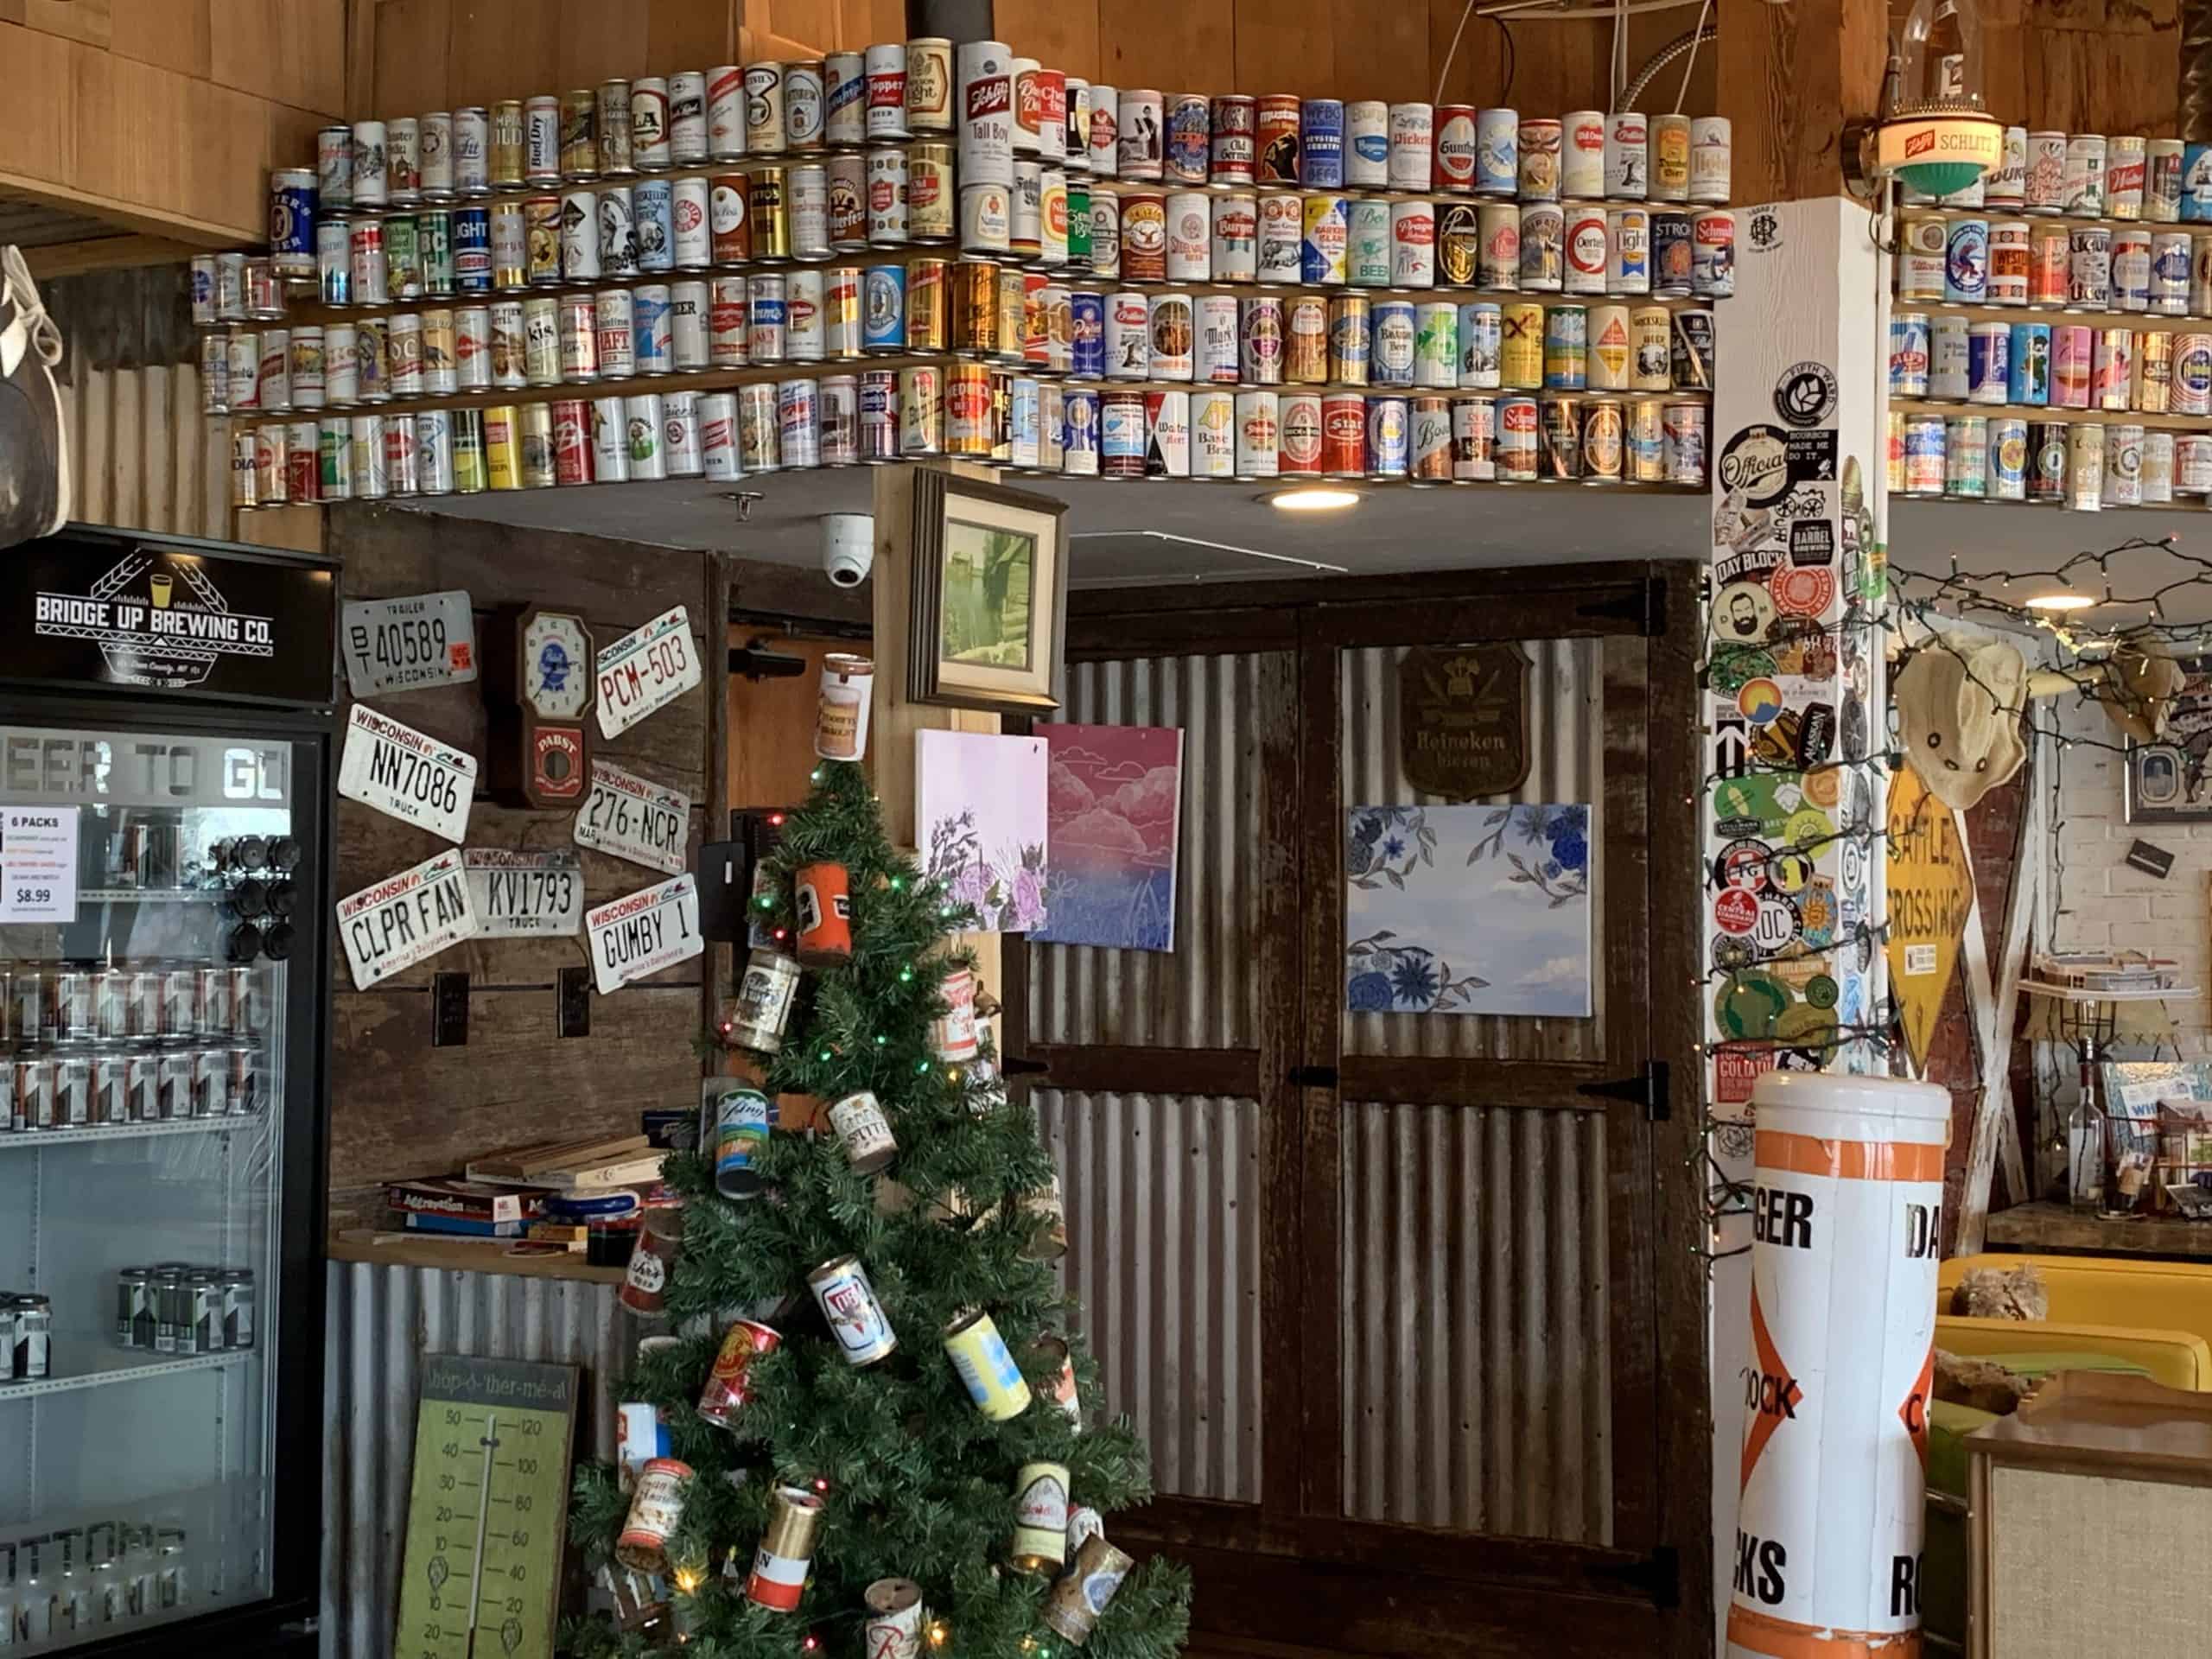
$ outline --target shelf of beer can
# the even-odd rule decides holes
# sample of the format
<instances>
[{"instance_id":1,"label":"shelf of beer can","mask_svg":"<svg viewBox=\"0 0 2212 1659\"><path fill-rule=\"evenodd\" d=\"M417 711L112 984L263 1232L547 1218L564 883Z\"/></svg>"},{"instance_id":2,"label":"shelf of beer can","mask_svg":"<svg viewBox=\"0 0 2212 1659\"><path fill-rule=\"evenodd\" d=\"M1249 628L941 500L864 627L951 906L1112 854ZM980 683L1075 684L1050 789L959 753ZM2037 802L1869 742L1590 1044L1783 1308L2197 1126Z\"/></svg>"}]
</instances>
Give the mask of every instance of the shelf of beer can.
<instances>
[{"instance_id":1,"label":"shelf of beer can","mask_svg":"<svg viewBox=\"0 0 2212 1659\"><path fill-rule=\"evenodd\" d=\"M117 1142L231 1131L251 1127L256 1120L246 1116L222 1116L95 1125L73 1128L9 1131L0 1124L0 1153L92 1142Z\"/></svg>"},{"instance_id":2,"label":"shelf of beer can","mask_svg":"<svg viewBox=\"0 0 2212 1659\"><path fill-rule=\"evenodd\" d=\"M1892 415L1918 414L1953 418L1963 416L2009 417L2030 422L2082 423L2106 425L2132 424L2146 428L2212 435L2212 417L2141 410L1982 403L1959 400L1908 397L1891 393Z\"/></svg>"},{"instance_id":3,"label":"shelf of beer can","mask_svg":"<svg viewBox=\"0 0 2212 1659\"><path fill-rule=\"evenodd\" d=\"M139 1350L94 1345L104 1338L72 1332L53 1344L58 1357L73 1363L82 1357L85 1369L39 1379L0 1382L0 1406L21 1399L67 1393L97 1387L137 1382L188 1372L210 1370L252 1363L260 1354L257 1347L181 1357L157 1357Z\"/></svg>"},{"instance_id":4,"label":"shelf of beer can","mask_svg":"<svg viewBox=\"0 0 2212 1659\"><path fill-rule=\"evenodd\" d=\"M2212 333L2212 306L2203 313L2177 313L2152 310L2123 311L2067 305L1999 305L1897 299L1891 315L1916 315L1955 316L1971 323L2005 323L2037 322L2096 327L2126 327L2140 331Z\"/></svg>"},{"instance_id":5,"label":"shelf of beer can","mask_svg":"<svg viewBox=\"0 0 2212 1659\"><path fill-rule=\"evenodd\" d=\"M1969 207L1946 204L1907 205L1899 209L1900 220L1940 219L1947 223L1961 219L2008 223L2024 222L2033 228L2126 230L2146 229L2155 232L2184 231L2195 234L2212 235L2212 219L2126 218L2056 213L2026 209L2018 205Z\"/></svg>"}]
</instances>

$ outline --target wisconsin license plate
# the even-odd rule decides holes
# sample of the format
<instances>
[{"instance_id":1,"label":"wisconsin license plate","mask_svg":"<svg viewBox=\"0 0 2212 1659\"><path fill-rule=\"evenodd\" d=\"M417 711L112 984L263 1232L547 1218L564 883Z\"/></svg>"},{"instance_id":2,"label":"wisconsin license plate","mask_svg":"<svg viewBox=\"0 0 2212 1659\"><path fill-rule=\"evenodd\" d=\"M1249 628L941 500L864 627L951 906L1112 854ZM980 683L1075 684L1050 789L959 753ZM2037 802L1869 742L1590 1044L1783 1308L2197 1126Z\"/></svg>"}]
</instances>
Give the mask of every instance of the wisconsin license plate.
<instances>
[{"instance_id":1,"label":"wisconsin license plate","mask_svg":"<svg viewBox=\"0 0 2212 1659\"><path fill-rule=\"evenodd\" d=\"M352 695L357 699L478 679L477 655L469 594L463 589L385 599L348 601L342 607L340 641Z\"/></svg>"},{"instance_id":2,"label":"wisconsin license plate","mask_svg":"<svg viewBox=\"0 0 2212 1659\"><path fill-rule=\"evenodd\" d=\"M489 849L464 849L463 858L480 938L574 936L580 933L585 908L580 854L570 850L518 851Z\"/></svg>"},{"instance_id":3,"label":"wisconsin license plate","mask_svg":"<svg viewBox=\"0 0 2212 1659\"><path fill-rule=\"evenodd\" d=\"M603 761L593 762L591 792L576 817L573 834L575 843L652 868L677 874L685 868L690 802L687 796Z\"/></svg>"},{"instance_id":4,"label":"wisconsin license plate","mask_svg":"<svg viewBox=\"0 0 2212 1659\"><path fill-rule=\"evenodd\" d=\"M338 793L405 823L414 823L456 843L464 836L479 768L475 759L358 702L351 709L338 779Z\"/></svg>"},{"instance_id":5,"label":"wisconsin license plate","mask_svg":"<svg viewBox=\"0 0 2212 1659\"><path fill-rule=\"evenodd\" d=\"M356 988L364 990L476 934L477 921L461 852L448 849L415 866L342 899L335 909L340 934Z\"/></svg>"},{"instance_id":6,"label":"wisconsin license plate","mask_svg":"<svg viewBox=\"0 0 2212 1659\"><path fill-rule=\"evenodd\" d=\"M597 658L599 721L603 734L611 740L702 683L702 667L691 638L686 607L679 605L601 650Z\"/></svg>"},{"instance_id":7,"label":"wisconsin license plate","mask_svg":"<svg viewBox=\"0 0 2212 1659\"><path fill-rule=\"evenodd\" d=\"M687 874L612 901L589 912L586 918L596 988L602 995L644 976L702 954L695 878Z\"/></svg>"}]
</instances>

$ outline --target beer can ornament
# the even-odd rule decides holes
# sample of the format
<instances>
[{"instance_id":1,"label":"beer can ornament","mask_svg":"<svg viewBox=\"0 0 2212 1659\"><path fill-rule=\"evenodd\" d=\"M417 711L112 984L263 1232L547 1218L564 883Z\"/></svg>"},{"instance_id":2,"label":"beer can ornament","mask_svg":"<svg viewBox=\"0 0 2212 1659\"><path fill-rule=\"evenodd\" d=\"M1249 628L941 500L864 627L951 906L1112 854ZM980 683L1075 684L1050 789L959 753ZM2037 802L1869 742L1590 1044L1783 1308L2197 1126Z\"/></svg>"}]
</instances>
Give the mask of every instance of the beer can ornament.
<instances>
[{"instance_id":1,"label":"beer can ornament","mask_svg":"<svg viewBox=\"0 0 2212 1659\"><path fill-rule=\"evenodd\" d=\"M779 1052L800 976L798 963L779 952L763 948L752 951L735 997L726 1006L721 1023L724 1037L728 1043L768 1055Z\"/></svg>"},{"instance_id":2,"label":"beer can ornament","mask_svg":"<svg viewBox=\"0 0 2212 1659\"><path fill-rule=\"evenodd\" d=\"M696 1408L701 1418L725 1429L734 1429L751 1395L747 1381L753 1361L781 1346L781 1334L770 1326L748 1319L735 1319L725 1334Z\"/></svg>"},{"instance_id":3,"label":"beer can ornament","mask_svg":"<svg viewBox=\"0 0 2212 1659\"><path fill-rule=\"evenodd\" d=\"M864 1175L874 1174L885 1167L897 1153L896 1142L877 1097L872 1091L861 1090L830 1104L829 1119L854 1173Z\"/></svg>"},{"instance_id":4,"label":"beer can ornament","mask_svg":"<svg viewBox=\"0 0 2212 1659\"><path fill-rule=\"evenodd\" d=\"M925 1615L920 1586L912 1580L883 1578L870 1584L863 1595L868 1614L864 1630L864 1649L869 1659L920 1659Z\"/></svg>"},{"instance_id":5,"label":"beer can ornament","mask_svg":"<svg viewBox=\"0 0 2212 1659\"><path fill-rule=\"evenodd\" d=\"M844 1255L825 1262L810 1273L808 1282L844 1358L853 1366L862 1367L880 1362L897 1349L897 1339L856 1255Z\"/></svg>"},{"instance_id":6,"label":"beer can ornament","mask_svg":"<svg viewBox=\"0 0 2212 1659\"><path fill-rule=\"evenodd\" d=\"M1046 1625L1073 1645L1083 1646L1134 1564L1133 1559L1107 1541L1102 1532L1084 1538L1068 1572L1053 1584L1041 1616Z\"/></svg>"},{"instance_id":7,"label":"beer can ornament","mask_svg":"<svg viewBox=\"0 0 2212 1659\"><path fill-rule=\"evenodd\" d=\"M758 1089L734 1080L709 1079L702 1090L706 1102L705 1146L714 1160L716 1190L728 1198L746 1199L757 1196L765 1185L759 1166L770 1137L773 1108L767 1096Z\"/></svg>"},{"instance_id":8,"label":"beer can ornament","mask_svg":"<svg viewBox=\"0 0 2212 1659\"><path fill-rule=\"evenodd\" d=\"M1045 1573L1058 1569L1065 1561L1069 1516L1069 1471L1065 1465L1040 1461L1022 1465L1016 1475L1014 1497L1015 1524L1012 1544L1012 1565L1020 1572Z\"/></svg>"},{"instance_id":9,"label":"beer can ornament","mask_svg":"<svg viewBox=\"0 0 2212 1659\"><path fill-rule=\"evenodd\" d=\"M824 658L818 693L815 747L817 756L830 760L856 761L865 757L874 682L874 664L869 658L840 652Z\"/></svg>"},{"instance_id":10,"label":"beer can ornament","mask_svg":"<svg viewBox=\"0 0 2212 1659\"><path fill-rule=\"evenodd\" d=\"M824 1506L820 1497L800 1487L781 1486L772 1495L767 1524L755 1554L745 1591L747 1600L779 1613L795 1611L802 1599L818 1535Z\"/></svg>"},{"instance_id":11,"label":"beer can ornament","mask_svg":"<svg viewBox=\"0 0 2212 1659\"><path fill-rule=\"evenodd\" d=\"M1754 1085L1756 1233L1751 1252L1751 1320L1768 1358L1745 1408L1738 1532L1744 1543L1728 1618L1728 1643L1748 1654L1800 1653L1820 1646L1831 1631L1863 1632L1863 1643L1910 1646L1919 1628L1917 1602L1892 1596L1892 1574L1868 1573L1867 1561L1913 1563L1923 1547L1926 1384L1932 1357L1948 1097L1940 1087L1893 1080L1768 1072Z\"/></svg>"},{"instance_id":12,"label":"beer can ornament","mask_svg":"<svg viewBox=\"0 0 2212 1659\"><path fill-rule=\"evenodd\" d=\"M972 1309L957 1317L947 1328L943 1345L978 1409L991 1421L1007 1421L1027 1409L1033 1399L1027 1380L988 1312Z\"/></svg>"},{"instance_id":13,"label":"beer can ornament","mask_svg":"<svg viewBox=\"0 0 2212 1659\"><path fill-rule=\"evenodd\" d=\"M658 1458L646 1462L639 1471L628 1514L614 1549L617 1561L632 1571L664 1576L670 1569L665 1548L679 1524L694 1473L690 1465L675 1459Z\"/></svg>"}]
</instances>

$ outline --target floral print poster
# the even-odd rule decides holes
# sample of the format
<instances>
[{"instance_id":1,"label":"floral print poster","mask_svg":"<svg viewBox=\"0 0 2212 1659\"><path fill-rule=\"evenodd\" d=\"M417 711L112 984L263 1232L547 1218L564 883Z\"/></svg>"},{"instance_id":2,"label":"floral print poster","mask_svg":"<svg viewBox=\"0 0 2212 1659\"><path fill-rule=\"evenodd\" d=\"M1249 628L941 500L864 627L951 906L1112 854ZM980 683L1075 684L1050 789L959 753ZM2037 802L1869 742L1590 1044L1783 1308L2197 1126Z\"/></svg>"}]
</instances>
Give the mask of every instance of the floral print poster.
<instances>
[{"instance_id":1,"label":"floral print poster","mask_svg":"<svg viewBox=\"0 0 2212 1659\"><path fill-rule=\"evenodd\" d=\"M1043 926L1046 918L1049 759L1043 739L924 729L916 734L917 822L921 863L928 874L944 882L953 902L971 906L981 917L973 931L1024 932Z\"/></svg>"},{"instance_id":2,"label":"floral print poster","mask_svg":"<svg viewBox=\"0 0 2212 1659\"><path fill-rule=\"evenodd\" d=\"M1590 810L1585 804L1354 807L1346 818L1346 1007L1352 1012L1587 1017L1592 1013Z\"/></svg>"}]
</instances>

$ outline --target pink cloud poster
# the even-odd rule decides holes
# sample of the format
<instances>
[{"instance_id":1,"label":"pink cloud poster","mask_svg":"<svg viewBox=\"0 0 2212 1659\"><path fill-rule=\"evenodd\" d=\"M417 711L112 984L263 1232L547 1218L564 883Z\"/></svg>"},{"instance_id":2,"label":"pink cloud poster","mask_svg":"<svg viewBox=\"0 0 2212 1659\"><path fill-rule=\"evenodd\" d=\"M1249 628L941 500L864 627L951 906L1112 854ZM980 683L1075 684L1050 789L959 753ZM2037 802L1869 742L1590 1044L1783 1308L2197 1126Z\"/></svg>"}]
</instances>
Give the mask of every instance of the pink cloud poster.
<instances>
[{"instance_id":1,"label":"pink cloud poster","mask_svg":"<svg viewBox=\"0 0 2212 1659\"><path fill-rule=\"evenodd\" d=\"M1078 724L1039 724L1034 731L1046 741L1049 760L1050 900L1048 925L1030 935L1034 942L1169 951L1173 949L1183 732L1179 728Z\"/></svg>"}]
</instances>

